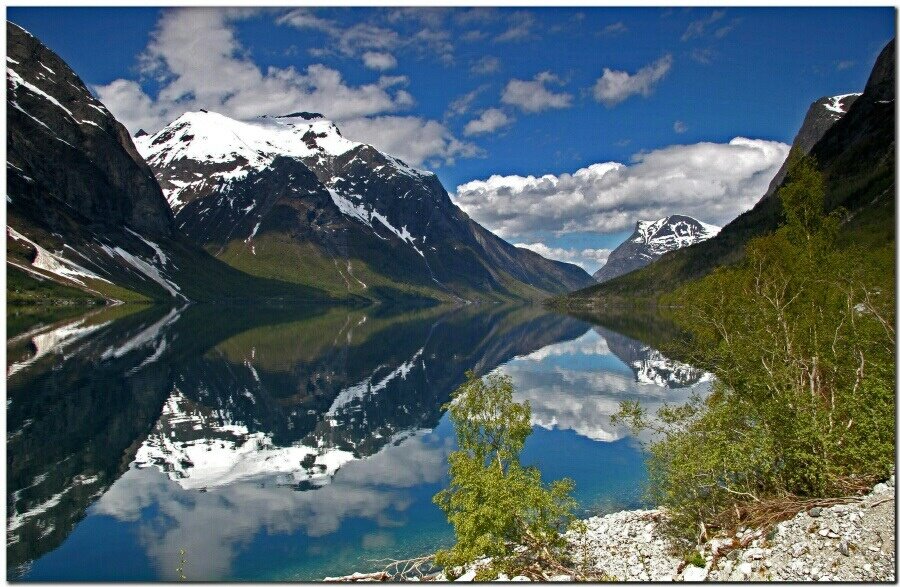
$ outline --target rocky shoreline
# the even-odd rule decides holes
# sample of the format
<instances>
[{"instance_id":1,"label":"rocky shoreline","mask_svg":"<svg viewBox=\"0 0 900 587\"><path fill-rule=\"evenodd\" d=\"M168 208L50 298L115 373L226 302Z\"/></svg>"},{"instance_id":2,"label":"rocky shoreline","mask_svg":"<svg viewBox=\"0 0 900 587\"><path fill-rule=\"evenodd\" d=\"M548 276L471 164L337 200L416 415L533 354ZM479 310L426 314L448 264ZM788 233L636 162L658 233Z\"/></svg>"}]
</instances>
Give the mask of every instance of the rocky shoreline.
<instances>
[{"instance_id":1,"label":"rocky shoreline","mask_svg":"<svg viewBox=\"0 0 900 587\"><path fill-rule=\"evenodd\" d=\"M667 539L658 528L665 515L664 510L637 510L617 512L584 520L586 531L582 533L570 532L564 536L569 540L573 557L581 566L613 581L686 582L806 581L851 582L895 582L895 522L896 498L895 477L883 483L878 483L866 496L830 507L814 507L776 525L767 531L743 529L730 539L713 538L698 550L706 563L702 567L675 556ZM383 573L356 574L350 576L329 578L325 581L366 581L391 580ZM476 571L474 565L455 581L474 581ZM530 581L525 577L501 577L500 581ZM571 581L571 576L560 575L551 577L550 581ZM445 581L443 573L425 579Z\"/></svg>"},{"instance_id":2,"label":"rocky shoreline","mask_svg":"<svg viewBox=\"0 0 900 587\"><path fill-rule=\"evenodd\" d=\"M893 475L887 482L876 485L869 494L856 501L824 508L812 508L778 524L764 534L763 530L743 530L730 540L712 539L699 550L706 563L702 568L671 555L668 543L656 528L665 514L659 510L625 511L584 520L588 529L585 535L568 534L576 557L595 570L619 581L812 581L895 582L895 518L896 494ZM731 548L739 542L744 545Z\"/></svg>"}]
</instances>

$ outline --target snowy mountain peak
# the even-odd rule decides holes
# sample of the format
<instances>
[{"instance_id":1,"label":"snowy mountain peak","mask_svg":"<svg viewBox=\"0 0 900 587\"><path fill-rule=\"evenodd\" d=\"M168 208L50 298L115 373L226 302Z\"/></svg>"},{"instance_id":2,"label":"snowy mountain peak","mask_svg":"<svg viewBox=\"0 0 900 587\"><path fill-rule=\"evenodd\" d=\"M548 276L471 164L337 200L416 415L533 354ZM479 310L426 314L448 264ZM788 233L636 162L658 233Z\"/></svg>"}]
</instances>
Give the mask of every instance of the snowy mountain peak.
<instances>
[{"instance_id":1,"label":"snowy mountain peak","mask_svg":"<svg viewBox=\"0 0 900 587\"><path fill-rule=\"evenodd\" d=\"M345 138L335 124L318 113L299 112L273 117L263 116L253 120L240 121L208 110L186 112L161 130L151 135L136 136L134 142L139 152L154 169L167 170L166 177L160 177L160 184L173 211L177 213L190 199L192 193L214 185L221 185L246 178L249 173L270 167L278 156L299 160L312 169L320 169L339 157L357 148L377 150L368 145ZM423 178L434 174L415 169L396 158L381 154L397 172Z\"/></svg>"},{"instance_id":2,"label":"snowy mountain peak","mask_svg":"<svg viewBox=\"0 0 900 587\"><path fill-rule=\"evenodd\" d=\"M708 239L719 233L720 227L700 221L688 216L680 215L672 215L660 219L638 221L633 234L610 254L607 263L594 274L594 278L600 282L609 280L647 265L668 252L689 246Z\"/></svg>"},{"instance_id":3,"label":"snowy mountain peak","mask_svg":"<svg viewBox=\"0 0 900 587\"><path fill-rule=\"evenodd\" d=\"M825 99L824 108L841 116L846 113L848 107L852 100L848 100L848 98L855 98L861 95L861 93L850 93L830 97Z\"/></svg>"},{"instance_id":4,"label":"snowy mountain peak","mask_svg":"<svg viewBox=\"0 0 900 587\"><path fill-rule=\"evenodd\" d=\"M137 148L150 164L168 165L181 159L189 159L206 163L219 163L243 159L247 165L258 169L268 166L276 156L303 158L317 155L338 156L360 145L343 137L334 123L323 118L307 119L299 115L295 117L262 118L251 121L239 121L217 113L203 110L185 113L157 133L136 139Z\"/></svg>"},{"instance_id":5,"label":"snowy mountain peak","mask_svg":"<svg viewBox=\"0 0 900 587\"><path fill-rule=\"evenodd\" d=\"M664 249L663 252L680 248L711 237L718 233L721 228L711 224L704 223L688 216L678 215L673 215L656 220L649 221L645 220L637 222L632 241L646 245L652 248Z\"/></svg>"}]
</instances>

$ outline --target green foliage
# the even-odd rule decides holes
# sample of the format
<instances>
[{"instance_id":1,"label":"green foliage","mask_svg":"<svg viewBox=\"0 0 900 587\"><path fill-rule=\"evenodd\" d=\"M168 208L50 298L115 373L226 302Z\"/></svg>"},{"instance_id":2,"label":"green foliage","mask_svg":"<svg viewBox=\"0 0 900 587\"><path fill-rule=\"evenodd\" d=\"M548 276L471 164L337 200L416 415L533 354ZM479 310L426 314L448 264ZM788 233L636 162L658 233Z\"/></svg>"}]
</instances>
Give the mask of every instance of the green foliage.
<instances>
[{"instance_id":1,"label":"green foliage","mask_svg":"<svg viewBox=\"0 0 900 587\"><path fill-rule=\"evenodd\" d=\"M810 158L797 159L788 173L792 181L781 190L785 222L775 233L749 241L744 262L732 267L718 269L702 280L683 286L665 301L673 305L676 322L692 334L693 362L717 375L712 392L703 402L697 397L683 407L662 409L654 421L636 404L624 404L618 417L638 428L648 428L659 435L650 448L651 498L670 509L673 531L687 541L702 538L709 527L721 526L730 513L768 499L793 496L820 497L843 495L889 473L894 461L894 253L890 242L871 250L833 247L841 213L824 214L824 183Z\"/></svg>"},{"instance_id":2,"label":"green foliage","mask_svg":"<svg viewBox=\"0 0 900 587\"><path fill-rule=\"evenodd\" d=\"M522 466L519 455L531 430L529 404L513 402L513 386L508 376L492 375L483 380L470 371L464 384L453 393L451 402L445 406L456 429L458 449L449 456L450 485L435 496L434 501L444 510L455 530L456 542L452 548L436 553L436 563L449 570L484 557L492 557L492 565L482 573L489 575L516 570L517 547L527 545L530 550L545 550L552 555L560 551L564 543L560 534L573 519L574 500L570 495L574 485L567 479L556 481L545 487L536 468Z\"/></svg>"},{"instance_id":3,"label":"green foliage","mask_svg":"<svg viewBox=\"0 0 900 587\"><path fill-rule=\"evenodd\" d=\"M694 550L685 557L685 562L689 564L697 567L704 568L706 564L705 560L701 553L696 550Z\"/></svg>"}]
</instances>

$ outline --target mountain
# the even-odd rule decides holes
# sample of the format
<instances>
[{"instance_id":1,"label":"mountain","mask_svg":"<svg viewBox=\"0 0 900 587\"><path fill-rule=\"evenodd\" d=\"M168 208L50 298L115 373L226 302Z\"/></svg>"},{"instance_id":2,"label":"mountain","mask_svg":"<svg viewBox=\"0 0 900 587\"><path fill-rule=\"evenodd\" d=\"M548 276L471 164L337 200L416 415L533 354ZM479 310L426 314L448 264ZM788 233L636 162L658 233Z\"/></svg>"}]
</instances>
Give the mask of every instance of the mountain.
<instances>
[{"instance_id":1,"label":"mountain","mask_svg":"<svg viewBox=\"0 0 900 587\"><path fill-rule=\"evenodd\" d=\"M87 292L98 298L123 300L154 299L176 301L238 298L247 296L313 299L325 297L314 289L252 278L218 261L180 235L174 223L174 216L153 174L136 149L126 130L97 99L64 61L24 29L7 22L7 275L11 290L34 288L49 295L66 290L49 286L57 283Z\"/></svg>"},{"instance_id":2,"label":"mountain","mask_svg":"<svg viewBox=\"0 0 900 587\"><path fill-rule=\"evenodd\" d=\"M477 224L455 205L434 173L412 168L400 160L343 136L337 126L317 113L299 112L243 122L203 110L184 114L161 130L135 139L137 148L153 169L174 214L176 225L194 242L235 267L255 275L324 288L334 294L389 298L397 291L442 298L541 297L586 286L593 280L576 265L548 260L532 252L514 247Z\"/></svg>"},{"instance_id":3,"label":"mountain","mask_svg":"<svg viewBox=\"0 0 900 587\"><path fill-rule=\"evenodd\" d=\"M798 132L793 141L788 157L770 183L769 187L763 198L772 196L785 179L788 168L788 162L796 155L808 155L812 149L832 126L842 117L861 94L855 93L835 96L820 98L810 106Z\"/></svg>"},{"instance_id":4,"label":"mountain","mask_svg":"<svg viewBox=\"0 0 900 587\"><path fill-rule=\"evenodd\" d=\"M687 247L715 236L719 232L720 227L704 223L688 216L674 215L652 221L638 221L635 230L630 237L611 252L606 263L592 276L601 283L643 267L649 264L668 252Z\"/></svg>"},{"instance_id":5,"label":"mountain","mask_svg":"<svg viewBox=\"0 0 900 587\"><path fill-rule=\"evenodd\" d=\"M895 240L895 83L895 39L886 45L877 58L864 90L859 96L845 95L817 101L812 107L792 149L813 156L826 179L826 209L832 210L840 206L850 212L838 236L838 243L882 246ZM595 308L620 304L633 300L652 300L682 283L701 278L716 267L736 262L742 258L746 243L752 238L776 230L781 218L781 205L778 190L790 178L779 172L782 177L775 190L723 228L716 236L698 244L668 254L644 268L556 299L551 303L572 308Z\"/></svg>"}]
</instances>

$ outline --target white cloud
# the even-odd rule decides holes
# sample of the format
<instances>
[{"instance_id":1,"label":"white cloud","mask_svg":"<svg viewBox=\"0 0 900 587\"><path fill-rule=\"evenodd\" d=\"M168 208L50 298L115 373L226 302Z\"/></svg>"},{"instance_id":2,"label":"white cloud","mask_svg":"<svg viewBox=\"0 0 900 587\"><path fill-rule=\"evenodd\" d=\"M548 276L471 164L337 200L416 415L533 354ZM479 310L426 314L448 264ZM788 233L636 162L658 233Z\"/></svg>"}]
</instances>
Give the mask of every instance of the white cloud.
<instances>
[{"instance_id":1,"label":"white cloud","mask_svg":"<svg viewBox=\"0 0 900 587\"><path fill-rule=\"evenodd\" d=\"M514 79L510 80L503 91L501 99L503 103L515 106L526 112L538 112L549 109L567 108L571 106L572 95L567 93L556 93L547 88L547 84L562 84L560 78L548 71L538 73L532 81Z\"/></svg>"},{"instance_id":2,"label":"white cloud","mask_svg":"<svg viewBox=\"0 0 900 587\"><path fill-rule=\"evenodd\" d=\"M533 29L536 23L534 16L530 13L526 12L515 12L510 17L510 24L506 31L495 37L494 42L503 42L520 41L525 40L532 36Z\"/></svg>"},{"instance_id":3,"label":"white cloud","mask_svg":"<svg viewBox=\"0 0 900 587\"><path fill-rule=\"evenodd\" d=\"M682 121L676 120L673 125L673 129L675 133L682 134L688 130L687 124Z\"/></svg>"},{"instance_id":4,"label":"white cloud","mask_svg":"<svg viewBox=\"0 0 900 587\"><path fill-rule=\"evenodd\" d=\"M489 86L483 85L470 92L459 96L449 103L445 117L460 116L468 112L478 95L484 91Z\"/></svg>"},{"instance_id":5,"label":"white cloud","mask_svg":"<svg viewBox=\"0 0 900 587\"><path fill-rule=\"evenodd\" d=\"M400 44L400 37L397 32L368 22L357 23L348 27L342 27L335 21L318 17L312 10L305 8L296 8L276 18L276 24L290 26L300 29L310 29L324 32L332 39L338 52L346 56L354 56L368 50L386 51L396 47Z\"/></svg>"},{"instance_id":6,"label":"white cloud","mask_svg":"<svg viewBox=\"0 0 900 587\"><path fill-rule=\"evenodd\" d=\"M463 131L464 135L469 136L479 134L492 133L511 124L514 120L509 117L501 110L497 108L489 108L482 113L478 118L470 120L465 126Z\"/></svg>"},{"instance_id":7,"label":"white cloud","mask_svg":"<svg viewBox=\"0 0 900 587\"><path fill-rule=\"evenodd\" d=\"M664 78L671 68L673 60L672 55L666 55L658 60L640 69L634 75L624 71L612 70L608 68L604 68L602 77L597 80L593 89L594 98L608 107L612 107L633 95L640 94L646 97L651 94L657 82Z\"/></svg>"},{"instance_id":8,"label":"white cloud","mask_svg":"<svg viewBox=\"0 0 900 587\"><path fill-rule=\"evenodd\" d=\"M413 116L379 116L347 120L341 123L342 132L348 137L370 144L385 152L395 155L412 165L420 165L426 162L436 163L443 162L452 164L457 157L471 157L480 155L481 151L474 145L461 141L455 137L446 126L436 121Z\"/></svg>"},{"instance_id":9,"label":"white cloud","mask_svg":"<svg viewBox=\"0 0 900 587\"><path fill-rule=\"evenodd\" d=\"M362 55L363 63L367 68L382 71L392 69L397 66L397 61L395 57L389 53L376 52L372 51L368 51Z\"/></svg>"},{"instance_id":10,"label":"white cloud","mask_svg":"<svg viewBox=\"0 0 900 587\"><path fill-rule=\"evenodd\" d=\"M592 273L605 264L612 249L602 248L595 248L577 249L556 247L552 247L540 242L533 243L518 243L515 246L533 251L546 258L573 263Z\"/></svg>"},{"instance_id":11,"label":"white cloud","mask_svg":"<svg viewBox=\"0 0 900 587\"><path fill-rule=\"evenodd\" d=\"M618 21L618 22L610 24L606 26L598 32L597 31L597 36L613 36L626 33L629 29L622 21Z\"/></svg>"},{"instance_id":12,"label":"white cloud","mask_svg":"<svg viewBox=\"0 0 900 587\"><path fill-rule=\"evenodd\" d=\"M714 10L709 17L692 21L688 26L681 38L682 41L687 41L702 36L707 27L723 18L726 12L722 10Z\"/></svg>"},{"instance_id":13,"label":"white cloud","mask_svg":"<svg viewBox=\"0 0 900 587\"><path fill-rule=\"evenodd\" d=\"M506 239L540 241L534 235L544 232L566 233L579 231L602 233L630 230L638 220L658 218L675 213L687 214L707 222L724 225L757 202L787 156L789 145L772 141L747 139L738 137L726 144L704 142L690 145L675 145L635 156L630 165L615 163L598 163L569 174L534 176L492 176L486 180L473 181L457 187L454 201L478 222Z\"/></svg>"},{"instance_id":14,"label":"white cloud","mask_svg":"<svg viewBox=\"0 0 900 587\"><path fill-rule=\"evenodd\" d=\"M471 67L471 72L477 74L484 75L499 72L501 67L501 62L499 58L494 56L484 56L473 63Z\"/></svg>"},{"instance_id":15,"label":"white cloud","mask_svg":"<svg viewBox=\"0 0 900 587\"><path fill-rule=\"evenodd\" d=\"M304 110L320 112L335 120L349 138L366 141L382 150L408 159L414 165L428 159L438 162L473 153L475 148L456 139L440 123L415 117L383 116L411 107L416 101L404 87L409 81L405 76L381 76L375 82L354 86L347 83L339 71L320 64L312 64L302 72L292 67L260 70L234 35L233 21L247 13L224 9L188 8L164 11L140 60L143 73L159 79L160 89L156 97L149 96L136 81L121 79L95 88L99 97L120 121L134 133L140 128L153 132L187 111L205 108L239 119ZM290 11L291 25L328 30L333 24L306 11ZM366 133L354 137L353 129L367 129L382 127L385 136ZM400 128L384 128L384 120L400 120ZM404 146L393 139L401 133L413 144ZM353 35L357 47L365 36L358 30ZM372 39L368 44L374 46L379 42Z\"/></svg>"}]
</instances>

